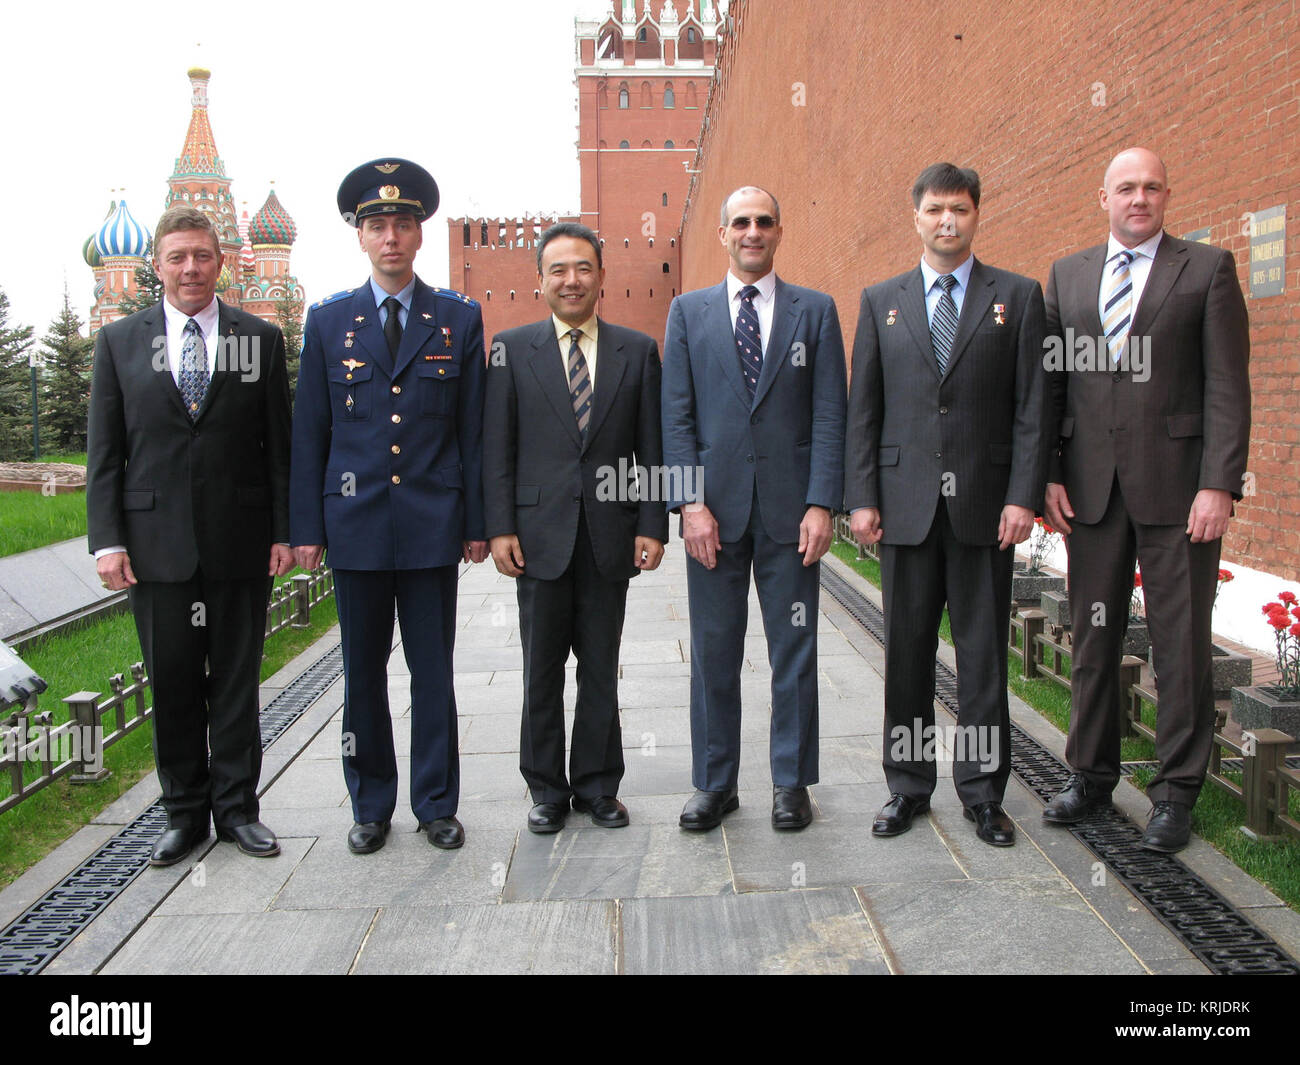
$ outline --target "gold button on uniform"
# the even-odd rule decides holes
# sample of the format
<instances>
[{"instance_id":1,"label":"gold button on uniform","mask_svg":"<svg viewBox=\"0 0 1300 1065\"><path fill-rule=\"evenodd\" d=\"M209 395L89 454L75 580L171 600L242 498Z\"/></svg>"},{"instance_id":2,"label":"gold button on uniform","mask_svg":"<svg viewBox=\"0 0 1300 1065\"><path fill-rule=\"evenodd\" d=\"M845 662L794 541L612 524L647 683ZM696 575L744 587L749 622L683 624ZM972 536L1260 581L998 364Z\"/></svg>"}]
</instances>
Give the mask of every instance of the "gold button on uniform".
<instances>
[{"instance_id":1,"label":"gold button on uniform","mask_svg":"<svg viewBox=\"0 0 1300 1065\"><path fill-rule=\"evenodd\" d=\"M354 378L353 377L352 373L347 373L345 376L347 380L351 380Z\"/></svg>"},{"instance_id":2,"label":"gold button on uniform","mask_svg":"<svg viewBox=\"0 0 1300 1065\"><path fill-rule=\"evenodd\" d=\"M439 368L438 373L440 375L445 375L445 369L441 368Z\"/></svg>"},{"instance_id":3,"label":"gold button on uniform","mask_svg":"<svg viewBox=\"0 0 1300 1065\"><path fill-rule=\"evenodd\" d=\"M400 394L402 390L400 385L393 385L391 389L393 394Z\"/></svg>"},{"instance_id":4,"label":"gold button on uniform","mask_svg":"<svg viewBox=\"0 0 1300 1065\"><path fill-rule=\"evenodd\" d=\"M400 454L401 448L395 444L391 446L391 450L392 454L396 455Z\"/></svg>"},{"instance_id":5,"label":"gold button on uniform","mask_svg":"<svg viewBox=\"0 0 1300 1065\"><path fill-rule=\"evenodd\" d=\"M394 413L391 417L391 421L396 424L396 423L400 423L402 419L400 414Z\"/></svg>"},{"instance_id":6,"label":"gold button on uniform","mask_svg":"<svg viewBox=\"0 0 1300 1065\"><path fill-rule=\"evenodd\" d=\"M394 474L391 478L392 483L395 485L400 484L400 476Z\"/></svg>"}]
</instances>

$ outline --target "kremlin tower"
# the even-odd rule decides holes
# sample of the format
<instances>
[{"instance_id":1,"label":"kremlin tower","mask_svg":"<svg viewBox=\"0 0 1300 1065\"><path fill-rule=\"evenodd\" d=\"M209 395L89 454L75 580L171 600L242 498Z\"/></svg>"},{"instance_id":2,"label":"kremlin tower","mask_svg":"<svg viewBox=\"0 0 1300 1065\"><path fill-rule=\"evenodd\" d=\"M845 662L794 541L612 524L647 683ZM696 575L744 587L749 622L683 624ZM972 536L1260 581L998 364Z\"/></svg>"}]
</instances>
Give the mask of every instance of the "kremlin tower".
<instances>
[{"instance_id":1,"label":"kremlin tower","mask_svg":"<svg viewBox=\"0 0 1300 1065\"><path fill-rule=\"evenodd\" d=\"M224 162L218 154L208 117L208 70L195 67L187 72L191 86L192 115L182 150L167 181L168 191L164 207L185 203L210 216L217 232L223 261L216 292L223 301L274 324L277 303L287 298L303 301L304 291L290 271L289 256L297 228L273 190L253 219L238 220ZM94 299L90 316L91 332L123 315L118 309L123 297L136 293L135 270L143 264L149 251L150 231L133 219L124 200L111 205L108 217L83 246L82 254L95 276Z\"/></svg>"}]
</instances>

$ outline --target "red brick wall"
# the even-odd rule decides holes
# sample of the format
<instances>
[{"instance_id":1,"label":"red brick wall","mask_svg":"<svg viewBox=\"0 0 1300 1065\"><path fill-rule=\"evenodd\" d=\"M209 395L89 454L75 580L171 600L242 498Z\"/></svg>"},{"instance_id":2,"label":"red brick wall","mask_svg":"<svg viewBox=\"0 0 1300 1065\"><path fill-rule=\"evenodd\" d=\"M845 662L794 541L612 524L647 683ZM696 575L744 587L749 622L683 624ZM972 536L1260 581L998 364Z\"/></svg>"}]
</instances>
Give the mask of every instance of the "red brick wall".
<instances>
[{"instance_id":1,"label":"red brick wall","mask_svg":"<svg viewBox=\"0 0 1300 1065\"><path fill-rule=\"evenodd\" d=\"M683 227L683 289L716 283L727 264L716 238L718 204L731 189L747 182L770 187L780 199L785 233L776 266L786 279L830 292L838 305L848 348L854 336L860 288L907 269L920 258L908 191L923 165L942 159L977 168L984 184L976 252L984 261L1043 280L1053 259L1105 240L1106 223L1095 196L1105 165L1118 150L1137 143L1158 151L1168 164L1172 193L1165 228L1177 237L1208 225L1211 242L1233 250L1246 289L1250 239L1243 232L1243 213L1287 203L1286 295L1248 301L1252 340L1253 431L1249 465L1259 491L1243 502L1225 544L1225 558L1295 580L1300 579L1300 200L1300 17L1293 2L1204 2L1127 8L1094 0L1022 11L1020 5L974 0L959 6L930 2L829 4L815 0L732 0L736 31L723 49L696 179Z\"/></svg>"}]
</instances>

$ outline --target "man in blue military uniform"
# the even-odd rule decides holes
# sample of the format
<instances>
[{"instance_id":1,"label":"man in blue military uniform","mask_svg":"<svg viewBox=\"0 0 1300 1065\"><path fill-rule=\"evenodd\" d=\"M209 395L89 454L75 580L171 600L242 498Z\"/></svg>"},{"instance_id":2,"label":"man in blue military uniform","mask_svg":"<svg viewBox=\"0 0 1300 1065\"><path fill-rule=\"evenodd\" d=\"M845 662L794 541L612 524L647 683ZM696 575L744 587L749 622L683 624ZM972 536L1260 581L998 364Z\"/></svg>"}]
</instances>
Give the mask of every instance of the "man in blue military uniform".
<instances>
[{"instance_id":1,"label":"man in blue military uniform","mask_svg":"<svg viewBox=\"0 0 1300 1065\"><path fill-rule=\"evenodd\" d=\"M347 836L353 853L370 853L383 847L396 805L398 782L386 686L395 605L411 681L411 805L421 828L436 848L460 848L465 834L457 818L459 771L453 673L457 563L485 559L481 445L485 368L482 319L478 304L457 293L431 288L414 276L413 261L422 243L421 223L436 211L439 190L426 170L406 160L391 158L364 163L343 180L336 201L344 219L354 226L373 269L367 283L314 305L306 321L294 415L291 482L291 540L300 567L314 570L326 552L334 573L345 666L344 769L356 822Z\"/></svg>"}]
</instances>

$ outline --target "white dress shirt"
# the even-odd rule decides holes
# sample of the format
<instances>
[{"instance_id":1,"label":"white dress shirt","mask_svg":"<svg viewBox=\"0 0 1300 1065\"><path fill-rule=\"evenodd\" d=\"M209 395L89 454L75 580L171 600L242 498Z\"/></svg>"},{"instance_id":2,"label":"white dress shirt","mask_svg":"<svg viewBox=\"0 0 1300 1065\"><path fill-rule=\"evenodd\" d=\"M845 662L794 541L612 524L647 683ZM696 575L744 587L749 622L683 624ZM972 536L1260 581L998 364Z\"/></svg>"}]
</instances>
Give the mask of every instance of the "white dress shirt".
<instances>
[{"instance_id":1,"label":"white dress shirt","mask_svg":"<svg viewBox=\"0 0 1300 1065\"><path fill-rule=\"evenodd\" d=\"M753 284L758 290L758 295L753 298L753 304L759 323L762 354L766 354L774 316L774 300L776 277L774 270L769 272ZM740 292L749 283L742 281L729 271L727 277L728 302L734 336L740 305Z\"/></svg>"},{"instance_id":2,"label":"white dress shirt","mask_svg":"<svg viewBox=\"0 0 1300 1065\"><path fill-rule=\"evenodd\" d=\"M1134 257L1129 266L1130 279L1132 284L1130 328L1150 273L1157 248L1163 235L1163 231L1159 231L1146 241L1132 248L1125 248L1112 234L1108 237L1106 259L1098 294L1098 306L1099 316L1104 323L1106 317L1102 294L1106 292L1107 282L1115 265L1115 258L1121 251L1129 251Z\"/></svg>"}]
</instances>

